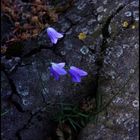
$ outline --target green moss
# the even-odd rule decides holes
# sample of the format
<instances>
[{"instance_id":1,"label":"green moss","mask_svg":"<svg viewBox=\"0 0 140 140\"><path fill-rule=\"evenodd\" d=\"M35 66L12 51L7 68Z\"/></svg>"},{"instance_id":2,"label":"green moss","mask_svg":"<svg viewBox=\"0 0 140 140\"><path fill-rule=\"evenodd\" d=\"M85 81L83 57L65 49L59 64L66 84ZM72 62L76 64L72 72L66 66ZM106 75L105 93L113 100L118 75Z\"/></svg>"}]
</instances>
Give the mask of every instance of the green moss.
<instances>
[{"instance_id":1,"label":"green moss","mask_svg":"<svg viewBox=\"0 0 140 140\"><path fill-rule=\"evenodd\" d=\"M101 28L95 31L94 32L92 35L93 39L94 38L100 37L98 36L102 33Z\"/></svg>"}]
</instances>

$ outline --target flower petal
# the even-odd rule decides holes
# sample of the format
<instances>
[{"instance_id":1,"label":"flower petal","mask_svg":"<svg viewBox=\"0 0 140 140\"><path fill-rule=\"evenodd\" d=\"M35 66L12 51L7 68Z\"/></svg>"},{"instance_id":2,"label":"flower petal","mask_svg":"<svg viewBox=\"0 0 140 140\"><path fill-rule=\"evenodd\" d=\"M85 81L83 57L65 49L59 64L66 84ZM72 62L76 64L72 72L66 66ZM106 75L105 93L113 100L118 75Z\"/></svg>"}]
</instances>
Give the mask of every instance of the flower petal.
<instances>
[{"instance_id":1,"label":"flower petal","mask_svg":"<svg viewBox=\"0 0 140 140\"><path fill-rule=\"evenodd\" d=\"M58 39L59 38L56 38L55 34L52 32L48 32L48 35L51 40L52 43L56 44Z\"/></svg>"},{"instance_id":2,"label":"flower petal","mask_svg":"<svg viewBox=\"0 0 140 140\"><path fill-rule=\"evenodd\" d=\"M57 44L58 39L53 37L50 38L52 43L55 44Z\"/></svg>"},{"instance_id":3,"label":"flower petal","mask_svg":"<svg viewBox=\"0 0 140 140\"><path fill-rule=\"evenodd\" d=\"M59 74L58 74L51 68L50 67L50 71L52 75L53 75L56 80L59 80Z\"/></svg>"},{"instance_id":4,"label":"flower petal","mask_svg":"<svg viewBox=\"0 0 140 140\"><path fill-rule=\"evenodd\" d=\"M71 74L72 80L72 81L77 83L81 82L81 77L76 73L74 73L76 72L70 69L69 72L70 76Z\"/></svg>"},{"instance_id":5,"label":"flower petal","mask_svg":"<svg viewBox=\"0 0 140 140\"><path fill-rule=\"evenodd\" d=\"M63 34L57 32L56 35L57 38L62 38L63 36Z\"/></svg>"},{"instance_id":6,"label":"flower petal","mask_svg":"<svg viewBox=\"0 0 140 140\"><path fill-rule=\"evenodd\" d=\"M71 66L70 69L74 70L76 72L81 76L85 76L89 74L83 70L73 66Z\"/></svg>"},{"instance_id":7,"label":"flower petal","mask_svg":"<svg viewBox=\"0 0 140 140\"><path fill-rule=\"evenodd\" d=\"M64 70L66 69L61 68L63 67L60 67L65 64L60 64L61 66L57 65L59 64L54 63L52 63L52 69L60 75L64 75L68 73Z\"/></svg>"},{"instance_id":8,"label":"flower petal","mask_svg":"<svg viewBox=\"0 0 140 140\"><path fill-rule=\"evenodd\" d=\"M48 27L47 30L47 32L52 32L56 33L57 32L54 28L50 27Z\"/></svg>"},{"instance_id":9,"label":"flower petal","mask_svg":"<svg viewBox=\"0 0 140 140\"><path fill-rule=\"evenodd\" d=\"M66 65L65 64L63 61L62 63L58 63L57 65L62 68Z\"/></svg>"},{"instance_id":10,"label":"flower petal","mask_svg":"<svg viewBox=\"0 0 140 140\"><path fill-rule=\"evenodd\" d=\"M55 67L55 69L59 75L66 75L68 73L63 69L58 67L57 70Z\"/></svg>"}]
</instances>

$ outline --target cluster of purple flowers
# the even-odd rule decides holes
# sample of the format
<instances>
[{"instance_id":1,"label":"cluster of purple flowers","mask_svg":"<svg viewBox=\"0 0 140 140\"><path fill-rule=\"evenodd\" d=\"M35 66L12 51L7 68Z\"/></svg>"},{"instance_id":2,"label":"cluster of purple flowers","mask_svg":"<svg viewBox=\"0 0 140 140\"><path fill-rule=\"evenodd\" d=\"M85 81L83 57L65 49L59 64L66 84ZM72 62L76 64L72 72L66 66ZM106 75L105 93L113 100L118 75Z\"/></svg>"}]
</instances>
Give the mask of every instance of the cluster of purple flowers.
<instances>
[{"instance_id":1,"label":"cluster of purple flowers","mask_svg":"<svg viewBox=\"0 0 140 140\"><path fill-rule=\"evenodd\" d=\"M67 72L64 68L65 64L64 62L62 63L51 63L51 65L50 69L51 75L53 75L56 80L59 80L60 75L66 75L67 73ZM68 72L72 78L72 81L77 83L81 82L81 78L85 76L87 76L87 72L85 72L85 71L74 66L71 66L69 70L68 71ZM59 39L63 37L63 34L56 31L54 28L48 27L46 30L48 35L50 39L53 44L56 44L58 40Z\"/></svg>"},{"instance_id":2,"label":"cluster of purple flowers","mask_svg":"<svg viewBox=\"0 0 140 140\"><path fill-rule=\"evenodd\" d=\"M53 77L57 80L59 80L60 75L66 75L67 73L67 72L64 68L65 64L64 62L62 63L51 63L50 71L52 76L55 76ZM87 72L85 72L85 71L74 66L71 66L69 70L68 69L68 73L69 73L72 78L72 81L77 83L81 82L81 78L85 76L87 76Z\"/></svg>"}]
</instances>

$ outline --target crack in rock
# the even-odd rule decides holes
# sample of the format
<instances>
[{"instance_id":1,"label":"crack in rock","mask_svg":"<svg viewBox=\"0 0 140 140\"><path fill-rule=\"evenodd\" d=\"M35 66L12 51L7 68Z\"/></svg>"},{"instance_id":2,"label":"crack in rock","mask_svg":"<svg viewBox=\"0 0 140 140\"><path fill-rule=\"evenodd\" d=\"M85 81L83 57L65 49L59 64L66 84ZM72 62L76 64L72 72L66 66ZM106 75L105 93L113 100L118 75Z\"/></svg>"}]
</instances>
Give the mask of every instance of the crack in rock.
<instances>
[{"instance_id":1,"label":"crack in rock","mask_svg":"<svg viewBox=\"0 0 140 140\"><path fill-rule=\"evenodd\" d=\"M102 31L103 39L102 43L100 47L101 49L99 55L100 53L98 60L97 59L97 64L99 67L99 69L101 69L102 63L100 63L104 61L102 61L103 57L102 56L104 55L104 51L106 50L107 39L112 37L110 37L110 34L108 30L110 24L112 19L123 9L124 9L124 7L126 6L122 5L118 7L116 11L111 14L107 19L105 23L102 28Z\"/></svg>"},{"instance_id":2,"label":"crack in rock","mask_svg":"<svg viewBox=\"0 0 140 140\"><path fill-rule=\"evenodd\" d=\"M16 134L15 134L18 140L22 140L21 133L23 130L28 129L30 125L33 118L38 115L38 112L39 114L42 110L41 109L39 110L34 113L30 112L30 116L31 115L26 124L21 128L16 131Z\"/></svg>"},{"instance_id":3,"label":"crack in rock","mask_svg":"<svg viewBox=\"0 0 140 140\"><path fill-rule=\"evenodd\" d=\"M116 11L109 16L106 21L102 28L103 41L101 47L102 51L101 49L102 52L104 48L105 49L103 46L104 46L104 44L108 43L106 42L107 40L110 36L110 35L109 31L108 31L111 20L126 6L122 5L118 7Z\"/></svg>"},{"instance_id":4,"label":"crack in rock","mask_svg":"<svg viewBox=\"0 0 140 140\"><path fill-rule=\"evenodd\" d=\"M9 74L5 71L4 67L2 70L6 76L7 78L12 91L10 97L9 98L9 102L16 107L16 108L19 112L24 113L25 112L22 107L18 102L13 99L13 97L15 94L17 98L18 97L21 101L21 98L19 94L13 81L9 76Z\"/></svg>"},{"instance_id":5,"label":"crack in rock","mask_svg":"<svg viewBox=\"0 0 140 140\"><path fill-rule=\"evenodd\" d=\"M100 71L102 67L103 63L104 56L103 58L106 49L107 47L107 39L110 38L110 34L108 30L110 24L112 19L123 9L124 9L125 5L120 5L115 12L112 13L107 19L105 23L102 28L102 32L103 38L102 44L101 44L99 53L96 61L97 66L97 70L96 83L95 81L96 85L95 93L96 95L96 99L98 98L98 100L96 100L97 108L97 111L101 106L101 102L102 98L101 100L101 95L99 95L98 90L99 83Z\"/></svg>"}]
</instances>

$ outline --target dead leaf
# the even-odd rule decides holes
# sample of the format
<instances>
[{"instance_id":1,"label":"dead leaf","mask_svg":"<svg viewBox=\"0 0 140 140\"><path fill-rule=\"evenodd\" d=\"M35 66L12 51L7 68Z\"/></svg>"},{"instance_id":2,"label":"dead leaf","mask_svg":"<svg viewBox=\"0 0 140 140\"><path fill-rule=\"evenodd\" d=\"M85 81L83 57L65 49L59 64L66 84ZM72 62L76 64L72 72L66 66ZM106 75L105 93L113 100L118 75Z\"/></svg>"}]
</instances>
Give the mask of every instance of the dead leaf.
<instances>
[{"instance_id":1,"label":"dead leaf","mask_svg":"<svg viewBox=\"0 0 140 140\"><path fill-rule=\"evenodd\" d=\"M38 16L34 16L31 18L31 22L35 23L39 22Z\"/></svg>"}]
</instances>

